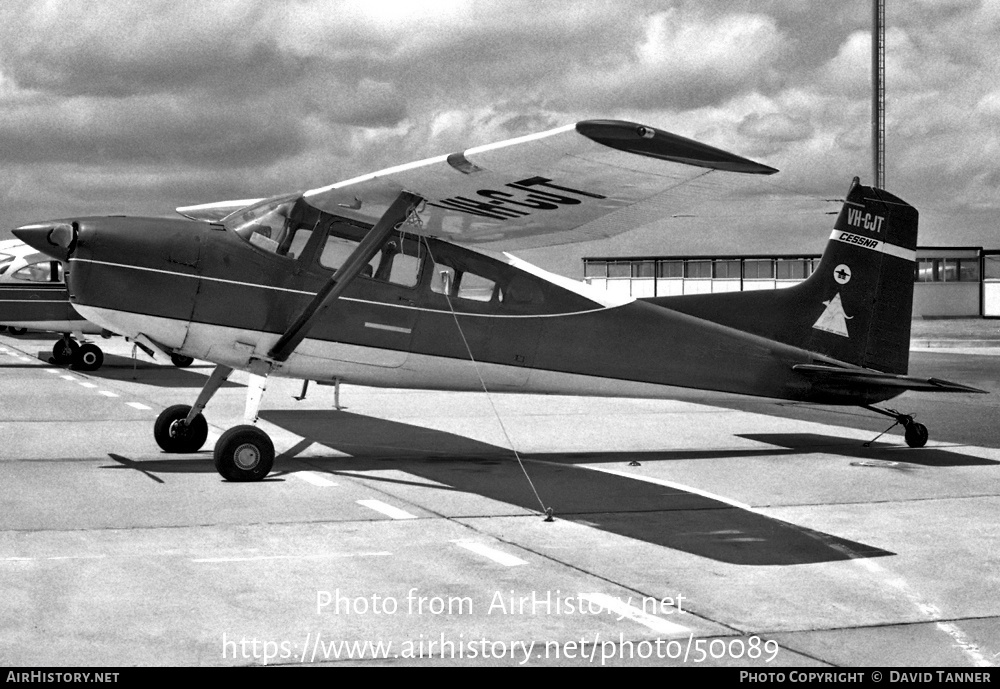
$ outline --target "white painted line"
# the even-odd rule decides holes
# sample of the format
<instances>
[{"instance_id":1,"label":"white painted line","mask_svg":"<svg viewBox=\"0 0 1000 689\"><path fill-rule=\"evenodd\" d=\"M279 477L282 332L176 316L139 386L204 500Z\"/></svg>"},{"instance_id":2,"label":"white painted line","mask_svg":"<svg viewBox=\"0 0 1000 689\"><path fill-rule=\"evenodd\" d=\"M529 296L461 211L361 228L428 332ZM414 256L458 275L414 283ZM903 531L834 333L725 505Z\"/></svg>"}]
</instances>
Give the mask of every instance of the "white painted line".
<instances>
[{"instance_id":1,"label":"white painted line","mask_svg":"<svg viewBox=\"0 0 1000 689\"><path fill-rule=\"evenodd\" d=\"M300 471L292 473L293 475L313 485L324 487L338 486L338 484L315 473L310 471Z\"/></svg>"},{"instance_id":2,"label":"white painted line","mask_svg":"<svg viewBox=\"0 0 1000 689\"><path fill-rule=\"evenodd\" d=\"M95 384L88 382L78 382L79 385L86 388L96 388L99 387Z\"/></svg>"},{"instance_id":3,"label":"white painted line","mask_svg":"<svg viewBox=\"0 0 1000 689\"><path fill-rule=\"evenodd\" d=\"M119 395L110 391L100 390L98 393L107 397L113 397L111 398L119 397Z\"/></svg>"},{"instance_id":4,"label":"white painted line","mask_svg":"<svg viewBox=\"0 0 1000 689\"><path fill-rule=\"evenodd\" d=\"M631 605L616 597L601 593L579 593L580 598L597 604L623 619L629 619L639 623L658 633L665 634L681 634L691 631L687 627L668 621L646 612L640 608Z\"/></svg>"},{"instance_id":5,"label":"white painted line","mask_svg":"<svg viewBox=\"0 0 1000 689\"><path fill-rule=\"evenodd\" d=\"M286 555L264 556L237 557L225 558L221 557L217 558L203 558L193 559L190 561L198 563L250 562L255 561L287 560L304 559L312 560L319 559L349 557L386 556L391 555L391 552L385 551L376 551L374 552L346 553L336 553L312 555Z\"/></svg>"},{"instance_id":6,"label":"white painted line","mask_svg":"<svg viewBox=\"0 0 1000 689\"><path fill-rule=\"evenodd\" d=\"M133 408L141 410L151 410L151 407L145 405L141 403L135 402L126 402L127 406L133 407Z\"/></svg>"},{"instance_id":7,"label":"white painted line","mask_svg":"<svg viewBox=\"0 0 1000 689\"><path fill-rule=\"evenodd\" d=\"M10 353L9 350L8 350L4 348L0 348L0 353L6 354Z\"/></svg>"},{"instance_id":8,"label":"white painted line","mask_svg":"<svg viewBox=\"0 0 1000 689\"><path fill-rule=\"evenodd\" d=\"M504 566L516 566L529 564L526 561L480 543L469 541L454 541L457 545L468 550L488 558Z\"/></svg>"},{"instance_id":9,"label":"white painted line","mask_svg":"<svg viewBox=\"0 0 1000 689\"><path fill-rule=\"evenodd\" d=\"M79 380L75 377L70 375L62 375L61 378L65 380L71 381L75 381Z\"/></svg>"},{"instance_id":10,"label":"white painted line","mask_svg":"<svg viewBox=\"0 0 1000 689\"><path fill-rule=\"evenodd\" d=\"M32 359L25 357L21 356L17 356L18 359L25 362L29 362L33 360Z\"/></svg>"},{"instance_id":11,"label":"white painted line","mask_svg":"<svg viewBox=\"0 0 1000 689\"><path fill-rule=\"evenodd\" d=\"M377 500L370 499L368 500L358 500L357 503L386 515L394 519L417 519L417 517L405 511Z\"/></svg>"},{"instance_id":12,"label":"white painted line","mask_svg":"<svg viewBox=\"0 0 1000 689\"><path fill-rule=\"evenodd\" d=\"M49 368L51 369L45 369L45 371L52 374L56 374L60 373L60 369L53 369Z\"/></svg>"}]
</instances>

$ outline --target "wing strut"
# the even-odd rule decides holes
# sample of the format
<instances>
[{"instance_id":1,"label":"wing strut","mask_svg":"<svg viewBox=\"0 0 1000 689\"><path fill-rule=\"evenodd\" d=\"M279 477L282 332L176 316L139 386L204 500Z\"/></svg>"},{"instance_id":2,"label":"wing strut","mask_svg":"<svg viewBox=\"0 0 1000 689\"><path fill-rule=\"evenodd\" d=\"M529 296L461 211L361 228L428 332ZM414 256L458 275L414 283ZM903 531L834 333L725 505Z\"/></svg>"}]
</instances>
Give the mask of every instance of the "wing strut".
<instances>
[{"instance_id":1,"label":"wing strut","mask_svg":"<svg viewBox=\"0 0 1000 689\"><path fill-rule=\"evenodd\" d=\"M316 321L340 295L382 247L389 234L409 217L410 213L423 199L419 196L402 190L391 205L342 265L306 307L268 353L268 357L276 362L284 362L305 337Z\"/></svg>"}]
</instances>

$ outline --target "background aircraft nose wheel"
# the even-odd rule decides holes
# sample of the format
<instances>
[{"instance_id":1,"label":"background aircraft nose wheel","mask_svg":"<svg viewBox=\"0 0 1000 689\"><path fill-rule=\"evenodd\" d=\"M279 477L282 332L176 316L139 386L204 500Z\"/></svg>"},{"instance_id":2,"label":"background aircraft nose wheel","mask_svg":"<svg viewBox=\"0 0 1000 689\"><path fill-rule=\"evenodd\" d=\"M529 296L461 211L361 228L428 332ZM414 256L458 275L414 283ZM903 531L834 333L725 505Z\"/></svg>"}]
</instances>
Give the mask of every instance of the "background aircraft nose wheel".
<instances>
[{"instance_id":1,"label":"background aircraft nose wheel","mask_svg":"<svg viewBox=\"0 0 1000 689\"><path fill-rule=\"evenodd\" d=\"M208 431L207 424L202 414L198 414L190 425L183 423L191 409L190 405L174 405L164 410L158 417L154 425L154 437L157 443L165 452L174 453L186 453L198 451L205 443Z\"/></svg>"},{"instance_id":2,"label":"background aircraft nose wheel","mask_svg":"<svg viewBox=\"0 0 1000 689\"><path fill-rule=\"evenodd\" d=\"M73 358L73 364L75 369L86 371L93 371L98 369L102 366L104 359L103 351L97 346L91 343L85 343L79 347Z\"/></svg>"},{"instance_id":3,"label":"background aircraft nose wheel","mask_svg":"<svg viewBox=\"0 0 1000 689\"><path fill-rule=\"evenodd\" d=\"M52 363L61 365L68 364L74 361L80 348L78 343L72 339L65 337L60 339L53 345L52 352Z\"/></svg>"},{"instance_id":4,"label":"background aircraft nose wheel","mask_svg":"<svg viewBox=\"0 0 1000 689\"><path fill-rule=\"evenodd\" d=\"M170 357L171 361L175 367L185 368L191 365L194 361L192 357L185 356L177 354L171 354Z\"/></svg>"},{"instance_id":5,"label":"background aircraft nose wheel","mask_svg":"<svg viewBox=\"0 0 1000 689\"><path fill-rule=\"evenodd\" d=\"M215 467L219 474L227 480L241 482L258 481L267 476L273 466L274 454L273 443L265 432L254 426L248 425L240 425L227 430L216 443L214 454Z\"/></svg>"}]
</instances>

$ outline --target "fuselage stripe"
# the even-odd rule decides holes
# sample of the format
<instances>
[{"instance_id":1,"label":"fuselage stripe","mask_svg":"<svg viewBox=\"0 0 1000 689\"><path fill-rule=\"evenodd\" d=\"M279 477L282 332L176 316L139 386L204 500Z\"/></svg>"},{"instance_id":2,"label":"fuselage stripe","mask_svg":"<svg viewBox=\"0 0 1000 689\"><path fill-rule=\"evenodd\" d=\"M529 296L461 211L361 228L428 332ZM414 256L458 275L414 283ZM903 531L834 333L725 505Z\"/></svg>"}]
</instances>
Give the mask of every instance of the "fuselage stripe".
<instances>
[{"instance_id":1,"label":"fuselage stripe","mask_svg":"<svg viewBox=\"0 0 1000 689\"><path fill-rule=\"evenodd\" d=\"M71 258L70 261L115 267L204 280L233 285L297 294L312 297L316 296L315 292L299 290L205 276L200 275L111 262L88 259ZM593 309L561 313L516 315L512 314L483 314L455 311L455 315L473 317L518 319L562 317L588 314L607 310L619 306L599 306ZM453 312L440 309L434 309L346 297L340 297L343 301L438 314L450 314Z\"/></svg>"}]
</instances>

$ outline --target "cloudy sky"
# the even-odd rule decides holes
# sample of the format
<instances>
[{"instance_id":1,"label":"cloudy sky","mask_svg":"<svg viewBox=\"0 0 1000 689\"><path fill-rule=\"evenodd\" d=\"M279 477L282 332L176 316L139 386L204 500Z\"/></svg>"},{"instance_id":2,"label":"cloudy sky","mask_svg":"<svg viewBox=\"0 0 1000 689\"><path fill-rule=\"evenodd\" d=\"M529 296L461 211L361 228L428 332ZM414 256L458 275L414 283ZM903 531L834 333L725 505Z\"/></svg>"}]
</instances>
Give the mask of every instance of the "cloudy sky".
<instances>
[{"instance_id":1,"label":"cloudy sky","mask_svg":"<svg viewBox=\"0 0 1000 689\"><path fill-rule=\"evenodd\" d=\"M614 240L524 257L573 276L582 275L579 255L821 251L838 205L855 174L870 183L870 0L619 1L419 0L186 1L6 0L0 12L0 239L18 225L49 218L112 213L168 215L176 206L312 188L398 164L592 118L629 119L697 139L780 169L750 196L725 196L693 218L664 220ZM921 245L1000 245L1000 0L887 0L887 188L921 210Z\"/></svg>"}]
</instances>

